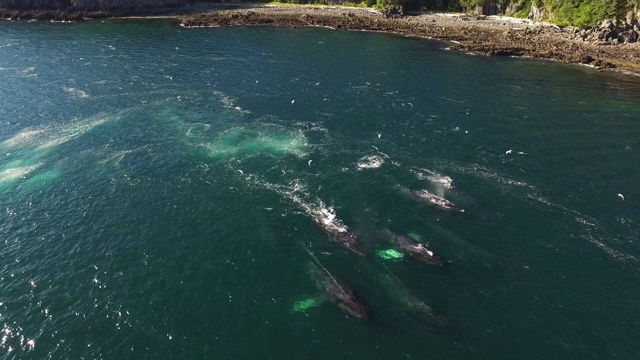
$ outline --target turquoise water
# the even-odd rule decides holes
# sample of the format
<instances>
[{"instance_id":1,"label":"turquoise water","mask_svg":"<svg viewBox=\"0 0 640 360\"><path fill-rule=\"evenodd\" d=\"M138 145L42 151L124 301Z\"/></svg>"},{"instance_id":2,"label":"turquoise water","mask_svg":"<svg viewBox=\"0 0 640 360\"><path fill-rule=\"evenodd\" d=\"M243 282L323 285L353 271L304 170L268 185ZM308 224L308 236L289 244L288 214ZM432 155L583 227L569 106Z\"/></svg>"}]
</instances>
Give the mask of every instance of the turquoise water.
<instances>
[{"instance_id":1,"label":"turquoise water","mask_svg":"<svg viewBox=\"0 0 640 360\"><path fill-rule=\"evenodd\" d=\"M632 77L542 61L476 56L446 50L446 43L381 34L313 29L253 28L183 29L165 20L64 23L0 22L0 301L0 350L9 359L74 358L233 358L333 358L564 359L637 358L640 333L640 190L640 80ZM352 319L322 296L307 271L313 258L349 284L371 311L369 320ZM448 261L445 267L429 266L404 255L385 260L376 255L390 249L389 232L410 234ZM370 255L362 258L330 240L311 218L320 209L335 216L361 237ZM449 199L465 212L446 214L412 199L410 190L424 189ZM448 320L439 324L412 311L407 301L423 301ZM455 189L443 186L451 178Z\"/></svg>"}]
</instances>

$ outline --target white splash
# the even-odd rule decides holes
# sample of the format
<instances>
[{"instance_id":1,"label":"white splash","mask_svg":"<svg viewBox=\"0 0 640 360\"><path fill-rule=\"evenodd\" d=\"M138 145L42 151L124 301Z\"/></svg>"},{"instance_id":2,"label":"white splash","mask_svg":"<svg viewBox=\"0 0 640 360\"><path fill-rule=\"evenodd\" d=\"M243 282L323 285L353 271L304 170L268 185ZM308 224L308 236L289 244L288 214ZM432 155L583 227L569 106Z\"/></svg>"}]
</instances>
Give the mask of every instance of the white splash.
<instances>
[{"instance_id":1,"label":"white splash","mask_svg":"<svg viewBox=\"0 0 640 360\"><path fill-rule=\"evenodd\" d=\"M67 87L63 87L63 90L73 95L74 97L82 99L84 98L88 98L89 96L87 93L81 90L79 90L75 88Z\"/></svg>"},{"instance_id":2,"label":"white splash","mask_svg":"<svg viewBox=\"0 0 640 360\"><path fill-rule=\"evenodd\" d=\"M79 120L75 119L66 123L28 128L23 129L12 137L0 143L0 147L4 150L8 150L20 148L30 148L40 150L50 148L67 142L75 139L94 128L111 120L111 119L105 116L96 117L84 120Z\"/></svg>"},{"instance_id":3,"label":"white splash","mask_svg":"<svg viewBox=\"0 0 640 360\"><path fill-rule=\"evenodd\" d=\"M0 183L12 181L20 178L24 179L27 175L43 165L43 163L38 163L30 165L9 168L2 171L0 171Z\"/></svg>"},{"instance_id":4,"label":"white splash","mask_svg":"<svg viewBox=\"0 0 640 360\"><path fill-rule=\"evenodd\" d=\"M359 159L359 161L357 165L358 170L370 169L377 168L381 167L385 161L385 157L389 157L385 155L384 156L384 157L376 155L368 155L370 156L365 156Z\"/></svg>"},{"instance_id":5,"label":"white splash","mask_svg":"<svg viewBox=\"0 0 640 360\"><path fill-rule=\"evenodd\" d=\"M451 177L438 174L433 174L435 175L431 175L427 176L427 179L434 184L439 185L447 189L454 189L453 180Z\"/></svg>"},{"instance_id":6,"label":"white splash","mask_svg":"<svg viewBox=\"0 0 640 360\"><path fill-rule=\"evenodd\" d=\"M106 118L100 118L87 121L75 121L68 124L57 132L53 132L36 148L43 149L53 147L60 145L75 139L92 129L109 121L109 119L105 117Z\"/></svg>"},{"instance_id":7,"label":"white splash","mask_svg":"<svg viewBox=\"0 0 640 360\"><path fill-rule=\"evenodd\" d=\"M2 142L2 147L13 148L18 147L23 145L29 143L31 139L40 134L46 131L46 128L27 128L21 131L12 137Z\"/></svg>"},{"instance_id":8,"label":"white splash","mask_svg":"<svg viewBox=\"0 0 640 360\"><path fill-rule=\"evenodd\" d=\"M299 180L293 180L288 186L275 184L260 180L254 175L249 175L244 179L262 188L270 190L275 192L294 203L323 228L330 232L347 232L348 228L343 221L337 218L334 208L326 205L323 201L316 197L309 194L306 190L306 185Z\"/></svg>"},{"instance_id":9,"label":"white splash","mask_svg":"<svg viewBox=\"0 0 640 360\"><path fill-rule=\"evenodd\" d=\"M234 99L219 91L214 91L213 93L218 99L225 109L235 110L241 113L246 114L250 113L250 111L246 110L235 104L235 99Z\"/></svg>"}]
</instances>

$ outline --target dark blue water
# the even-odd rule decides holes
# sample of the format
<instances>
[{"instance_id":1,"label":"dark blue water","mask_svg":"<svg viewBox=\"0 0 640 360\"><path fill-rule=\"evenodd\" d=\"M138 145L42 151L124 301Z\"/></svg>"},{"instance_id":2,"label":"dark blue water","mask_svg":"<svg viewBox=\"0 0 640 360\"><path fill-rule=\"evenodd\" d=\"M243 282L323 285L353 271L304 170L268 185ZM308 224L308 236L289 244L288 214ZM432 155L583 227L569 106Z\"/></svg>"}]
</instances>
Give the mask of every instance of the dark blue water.
<instances>
[{"instance_id":1,"label":"dark blue water","mask_svg":"<svg viewBox=\"0 0 640 360\"><path fill-rule=\"evenodd\" d=\"M314 358L574 359L637 358L640 333L640 190L640 81L633 77L535 60L485 57L446 51L446 44L391 35L312 29L256 28L183 29L165 20L64 23L0 22L0 347L3 358L182 358ZM353 319L324 298L309 275L309 262L318 263L349 284L371 311L369 320ZM410 234L448 261L445 267L428 266L411 258L384 261L377 252L391 248L388 232ZM369 256L361 257L330 240L312 218L323 210L362 238ZM447 213L413 200L409 190L424 189L450 200L465 212ZM409 302L424 302L448 321L443 325L411 309ZM308 299L317 305L300 311L295 306Z\"/></svg>"}]
</instances>

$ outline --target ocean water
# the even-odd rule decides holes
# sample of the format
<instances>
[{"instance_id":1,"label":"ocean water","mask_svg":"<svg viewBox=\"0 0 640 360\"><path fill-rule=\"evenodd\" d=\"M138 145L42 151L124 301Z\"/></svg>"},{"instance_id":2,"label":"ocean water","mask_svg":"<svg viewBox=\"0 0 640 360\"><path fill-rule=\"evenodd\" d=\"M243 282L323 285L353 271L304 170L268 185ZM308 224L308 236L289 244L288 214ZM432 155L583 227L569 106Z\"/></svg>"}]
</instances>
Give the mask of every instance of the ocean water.
<instances>
[{"instance_id":1,"label":"ocean water","mask_svg":"<svg viewBox=\"0 0 640 360\"><path fill-rule=\"evenodd\" d=\"M335 31L327 29L241 28L184 29L166 20L117 20L80 23L0 22L0 357L10 359L292 359L430 359L567 359L638 358L640 333L640 154L640 80L630 76L537 60L487 57L448 51L445 43L386 34ZM371 313L367 321L350 317L318 290L309 273L309 263L323 267L350 285ZM383 259L378 253L392 248L389 233L411 234L447 261L445 267L430 266L411 258ZM362 257L331 241L312 217L320 212L340 221L363 240L368 256ZM465 212L447 213L414 200L409 191L422 189L450 200ZM416 303L427 304L446 321L438 322L414 309Z\"/></svg>"}]
</instances>

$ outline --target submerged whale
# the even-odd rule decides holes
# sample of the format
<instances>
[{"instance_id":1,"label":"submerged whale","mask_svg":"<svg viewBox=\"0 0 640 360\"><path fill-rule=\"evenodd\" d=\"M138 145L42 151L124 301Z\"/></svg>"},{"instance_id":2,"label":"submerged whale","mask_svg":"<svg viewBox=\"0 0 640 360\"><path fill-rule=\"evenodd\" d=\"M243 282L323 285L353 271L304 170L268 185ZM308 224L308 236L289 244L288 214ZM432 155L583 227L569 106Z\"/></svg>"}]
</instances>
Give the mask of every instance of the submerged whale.
<instances>
[{"instance_id":1,"label":"submerged whale","mask_svg":"<svg viewBox=\"0 0 640 360\"><path fill-rule=\"evenodd\" d=\"M440 210L448 212L461 212L463 211L451 202L441 197L431 193L425 190L411 190L412 195L417 199L423 202Z\"/></svg>"},{"instance_id":2,"label":"submerged whale","mask_svg":"<svg viewBox=\"0 0 640 360\"><path fill-rule=\"evenodd\" d=\"M351 288L345 282L329 273L329 271L322 267L310 262L311 273L318 289L327 295L330 301L336 305L349 315L361 319L368 319L368 311L366 306L360 301Z\"/></svg>"},{"instance_id":3,"label":"submerged whale","mask_svg":"<svg viewBox=\"0 0 640 360\"><path fill-rule=\"evenodd\" d=\"M441 257L429 249L423 244L408 236L400 234L392 234L392 242L402 253L416 258L422 262L428 264L440 266L444 265L444 262Z\"/></svg>"},{"instance_id":4,"label":"submerged whale","mask_svg":"<svg viewBox=\"0 0 640 360\"><path fill-rule=\"evenodd\" d=\"M415 315L432 324L445 328L450 327L450 321L446 316L434 309L408 289L404 285L398 277L393 272L383 265L384 271L376 273L382 288L390 295L392 300L401 307L402 310L411 314Z\"/></svg>"},{"instance_id":5,"label":"submerged whale","mask_svg":"<svg viewBox=\"0 0 640 360\"><path fill-rule=\"evenodd\" d=\"M441 327L445 328L450 326L450 322L448 318L428 305L423 301L410 294L409 292L406 292L402 300L409 311L421 317L425 320L433 323Z\"/></svg>"}]
</instances>

